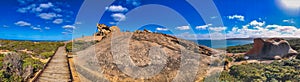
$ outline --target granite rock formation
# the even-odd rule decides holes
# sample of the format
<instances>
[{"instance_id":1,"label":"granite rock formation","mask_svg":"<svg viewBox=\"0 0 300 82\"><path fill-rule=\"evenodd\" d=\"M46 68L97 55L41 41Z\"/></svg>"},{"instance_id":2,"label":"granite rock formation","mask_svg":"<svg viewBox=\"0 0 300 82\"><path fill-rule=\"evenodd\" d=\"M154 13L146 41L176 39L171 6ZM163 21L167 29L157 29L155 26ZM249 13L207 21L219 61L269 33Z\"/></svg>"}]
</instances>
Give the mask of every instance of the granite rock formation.
<instances>
[{"instance_id":1,"label":"granite rock formation","mask_svg":"<svg viewBox=\"0 0 300 82\"><path fill-rule=\"evenodd\" d=\"M297 51L296 51L292 49L287 41L281 38L272 38L264 40L260 38L256 38L255 40L254 38L254 44L253 48L246 53L246 56L250 57L250 59L280 59L284 57L289 57L289 56L297 54Z\"/></svg>"},{"instance_id":2,"label":"granite rock formation","mask_svg":"<svg viewBox=\"0 0 300 82\"><path fill-rule=\"evenodd\" d=\"M113 26L109 27L104 24L97 24L97 26L98 32L94 35L99 36L103 36L107 35L112 32L120 32L120 30L117 26Z\"/></svg>"},{"instance_id":3,"label":"granite rock formation","mask_svg":"<svg viewBox=\"0 0 300 82\"><path fill-rule=\"evenodd\" d=\"M78 53L78 54L82 53L82 59L78 59L81 61L79 62L84 61L84 58L88 57L89 49L91 53L95 52L95 57L97 61L97 65L87 65L77 64L84 66L92 68L96 66L102 69L101 72L105 78L109 81L116 82L137 82L141 81L145 82L168 82L173 80L182 82L183 81L202 81L207 74L211 64L211 55L215 54L217 50L209 48L204 46L200 46L192 42L185 40L179 39L173 36L167 35L165 34L153 33L146 31L137 31L135 32L125 32L111 33L107 35L98 43L93 46L96 48L89 48ZM137 71L129 68L127 63L133 63L136 67L147 68L152 66L152 65L156 66L162 64L164 65L159 67L163 69L152 77L139 78L135 78L127 74L129 73ZM88 72L83 72L79 73L85 76L89 79L98 80L90 76L95 73L84 74ZM114 58L121 58L130 59L132 62L119 62ZM164 59L163 61L151 60L152 57L160 59ZM186 79L194 76L190 75L195 75L195 79ZM155 67L154 69L148 69L151 71L156 71ZM163 53L165 55L156 55ZM115 55L119 53L121 56ZM179 71L183 69L187 71ZM124 74L124 70L128 72ZM111 46L115 44L117 46ZM154 55L156 56L151 56L150 54ZM198 56L201 59L197 59ZM182 76L176 76L180 74ZM88 61L92 59L87 59Z\"/></svg>"}]
</instances>

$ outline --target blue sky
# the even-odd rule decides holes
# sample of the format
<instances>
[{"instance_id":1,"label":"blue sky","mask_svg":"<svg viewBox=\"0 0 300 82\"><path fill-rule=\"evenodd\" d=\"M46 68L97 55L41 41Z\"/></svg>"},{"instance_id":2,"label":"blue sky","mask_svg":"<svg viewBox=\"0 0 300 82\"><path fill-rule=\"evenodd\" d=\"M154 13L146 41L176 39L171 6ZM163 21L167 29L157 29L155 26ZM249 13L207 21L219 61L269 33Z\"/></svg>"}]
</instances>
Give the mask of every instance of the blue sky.
<instances>
[{"instance_id":1,"label":"blue sky","mask_svg":"<svg viewBox=\"0 0 300 82\"><path fill-rule=\"evenodd\" d=\"M115 0L112 4L99 9L104 9L105 11L103 15L95 18L100 18L99 23L103 23L109 26L118 25L123 32L127 30L132 31L145 28L153 32L157 32L169 34L187 39L191 39L195 37L198 39L210 39L210 32L215 31L220 32L228 38L268 37L300 37L300 0L213 0L214 5L218 12L209 13L205 15L202 14L210 11L212 5L207 5L205 1L193 0ZM0 15L0 38L5 39L43 40L68 40L72 39L72 31L78 29L91 29L90 33L82 34L83 35L89 35L93 33L96 28L96 24L79 21L75 22L77 14L80 10L83 0L7 0L0 2L1 6L0 10L3 11ZM93 24L95 27L88 25L79 27L75 26L81 24ZM221 20L221 23L215 23L215 20ZM99 5L108 5L101 3L95 3ZM93 8L98 8L97 6L93 6ZM206 9L209 11L200 11Z\"/></svg>"}]
</instances>

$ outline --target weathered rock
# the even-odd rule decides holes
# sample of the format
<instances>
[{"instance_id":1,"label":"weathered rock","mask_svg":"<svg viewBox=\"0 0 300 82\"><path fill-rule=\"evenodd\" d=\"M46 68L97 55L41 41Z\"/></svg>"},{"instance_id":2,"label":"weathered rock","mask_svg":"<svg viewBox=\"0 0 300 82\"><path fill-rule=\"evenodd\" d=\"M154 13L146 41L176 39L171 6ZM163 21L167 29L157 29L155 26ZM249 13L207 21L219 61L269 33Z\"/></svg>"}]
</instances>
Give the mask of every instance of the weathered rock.
<instances>
[{"instance_id":1,"label":"weathered rock","mask_svg":"<svg viewBox=\"0 0 300 82\"><path fill-rule=\"evenodd\" d=\"M272 59L280 59L284 57L287 57L294 54L298 54L296 53L298 52L292 49L287 41L281 38L274 38L268 39L264 41L264 40L260 38L256 38L255 40L254 38L254 44L253 48L246 53L246 55L253 59L254 58Z\"/></svg>"},{"instance_id":2,"label":"weathered rock","mask_svg":"<svg viewBox=\"0 0 300 82\"><path fill-rule=\"evenodd\" d=\"M98 32L94 35L97 36L105 36L111 33L112 32L120 32L120 30L117 26L113 26L109 27L104 24L97 24L97 26Z\"/></svg>"},{"instance_id":3,"label":"weathered rock","mask_svg":"<svg viewBox=\"0 0 300 82\"><path fill-rule=\"evenodd\" d=\"M116 26L112 26L109 28L111 32L120 32L120 28Z\"/></svg>"},{"instance_id":4,"label":"weathered rock","mask_svg":"<svg viewBox=\"0 0 300 82\"><path fill-rule=\"evenodd\" d=\"M96 57L97 57L101 68L103 69L103 73L106 78L111 81L146 81L161 82L170 81L174 80L180 69L181 68L186 70L180 72L184 72L182 76L178 76L176 77L182 79L175 79L178 81L188 81L187 77L196 73L197 81L202 80L207 72L209 66L210 60L210 55L212 55L214 50L207 47L201 46L189 41L180 39L169 35L153 33L142 31L144 32L133 32L135 33L127 32L122 32L115 35L114 33L107 35L107 37L103 39L97 44L95 46ZM164 63L167 63L160 67L164 68L158 73L154 76L150 78L143 78L145 79L137 78L133 78L132 76L128 75L121 70L125 70L128 73L132 73L138 71L142 71L136 69L128 68L127 64L132 62L120 61L113 59L116 58L121 58L127 57L125 55L129 56L131 60L137 67L146 68L152 65L159 65ZM181 60L184 54L188 60ZM154 58L158 60L151 60L151 52ZM155 68L154 69L150 69L150 71L157 71ZM158 61L161 59L166 59L166 61ZM200 57L201 59L196 60L197 57ZM199 70L194 70L193 66ZM166 54L164 55L156 55L158 54ZM113 48L112 45L117 45ZM199 65L196 64L199 63Z\"/></svg>"},{"instance_id":5,"label":"weathered rock","mask_svg":"<svg viewBox=\"0 0 300 82\"><path fill-rule=\"evenodd\" d=\"M111 32L109 28L109 27L104 24L97 24L97 26L98 32L94 35L99 36L104 36L110 33Z\"/></svg>"}]
</instances>

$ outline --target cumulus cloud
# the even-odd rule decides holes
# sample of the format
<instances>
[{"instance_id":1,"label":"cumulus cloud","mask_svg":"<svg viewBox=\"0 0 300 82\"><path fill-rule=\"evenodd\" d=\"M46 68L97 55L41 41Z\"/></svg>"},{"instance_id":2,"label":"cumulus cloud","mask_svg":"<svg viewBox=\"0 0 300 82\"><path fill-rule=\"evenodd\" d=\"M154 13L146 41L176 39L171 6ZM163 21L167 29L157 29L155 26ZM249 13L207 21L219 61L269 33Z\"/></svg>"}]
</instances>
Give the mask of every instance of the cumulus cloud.
<instances>
[{"instance_id":1,"label":"cumulus cloud","mask_svg":"<svg viewBox=\"0 0 300 82\"><path fill-rule=\"evenodd\" d=\"M169 29L165 28L158 27L157 29L156 27L156 30L161 31L167 31Z\"/></svg>"},{"instance_id":2,"label":"cumulus cloud","mask_svg":"<svg viewBox=\"0 0 300 82\"><path fill-rule=\"evenodd\" d=\"M120 5L117 6L113 5L112 6L106 7L106 11L107 10L111 12L127 12L129 10L127 8L123 7Z\"/></svg>"},{"instance_id":3,"label":"cumulus cloud","mask_svg":"<svg viewBox=\"0 0 300 82\"><path fill-rule=\"evenodd\" d=\"M55 24L59 24L63 23L63 19L56 19L52 22Z\"/></svg>"},{"instance_id":4,"label":"cumulus cloud","mask_svg":"<svg viewBox=\"0 0 300 82\"><path fill-rule=\"evenodd\" d=\"M27 12L35 13L39 13L43 11L45 9L53 8L54 9L58 9L53 7L55 6L50 2L47 3L35 4L34 3L25 7L18 8L17 11L17 12L22 13L29 13Z\"/></svg>"},{"instance_id":5,"label":"cumulus cloud","mask_svg":"<svg viewBox=\"0 0 300 82\"><path fill-rule=\"evenodd\" d=\"M233 16L228 16L229 19L236 19L240 21L245 21L244 16L240 15L231 15Z\"/></svg>"},{"instance_id":6,"label":"cumulus cloud","mask_svg":"<svg viewBox=\"0 0 300 82\"><path fill-rule=\"evenodd\" d=\"M196 25L196 29L199 29L204 30L208 28L208 27L212 25L213 24L205 24L207 25L197 26Z\"/></svg>"},{"instance_id":7,"label":"cumulus cloud","mask_svg":"<svg viewBox=\"0 0 300 82\"><path fill-rule=\"evenodd\" d=\"M43 3L38 6L41 8L46 8L44 9L50 8L54 6L51 2L47 2L49 3Z\"/></svg>"},{"instance_id":8,"label":"cumulus cloud","mask_svg":"<svg viewBox=\"0 0 300 82\"><path fill-rule=\"evenodd\" d=\"M209 30L217 32L223 31L227 29L226 27L210 27Z\"/></svg>"},{"instance_id":9,"label":"cumulus cloud","mask_svg":"<svg viewBox=\"0 0 300 82\"><path fill-rule=\"evenodd\" d=\"M124 14L120 13L115 13L117 14L112 14L111 17L114 17L112 18L116 21L125 21L126 20L126 16Z\"/></svg>"},{"instance_id":10,"label":"cumulus cloud","mask_svg":"<svg viewBox=\"0 0 300 82\"><path fill-rule=\"evenodd\" d=\"M177 30L189 30L191 28L188 26L179 26L181 27L176 27Z\"/></svg>"},{"instance_id":11,"label":"cumulus cloud","mask_svg":"<svg viewBox=\"0 0 300 82\"><path fill-rule=\"evenodd\" d=\"M256 26L260 26L260 27L264 25L265 25L265 21L261 22L256 21L258 20L254 20L250 22L249 25Z\"/></svg>"},{"instance_id":12,"label":"cumulus cloud","mask_svg":"<svg viewBox=\"0 0 300 82\"><path fill-rule=\"evenodd\" d=\"M63 27L63 28L68 29L76 29L76 27L72 25L66 25L64 26Z\"/></svg>"},{"instance_id":13,"label":"cumulus cloud","mask_svg":"<svg viewBox=\"0 0 300 82\"><path fill-rule=\"evenodd\" d=\"M23 21L19 21L15 23L15 25L22 26L31 26L31 24L27 22Z\"/></svg>"},{"instance_id":14,"label":"cumulus cloud","mask_svg":"<svg viewBox=\"0 0 300 82\"><path fill-rule=\"evenodd\" d=\"M38 15L39 17L43 19L50 20L58 16L57 15L56 13L42 13Z\"/></svg>"},{"instance_id":15,"label":"cumulus cloud","mask_svg":"<svg viewBox=\"0 0 300 82\"><path fill-rule=\"evenodd\" d=\"M273 25L268 25L261 27L258 28L260 29L251 29L247 27L239 28L235 27L231 29L232 30L228 32L227 37L232 38L246 38L250 37L254 38L261 37L267 37L265 38L272 37L300 37L299 35L300 29L296 28L298 27L292 26L287 26L272 24Z\"/></svg>"}]
</instances>

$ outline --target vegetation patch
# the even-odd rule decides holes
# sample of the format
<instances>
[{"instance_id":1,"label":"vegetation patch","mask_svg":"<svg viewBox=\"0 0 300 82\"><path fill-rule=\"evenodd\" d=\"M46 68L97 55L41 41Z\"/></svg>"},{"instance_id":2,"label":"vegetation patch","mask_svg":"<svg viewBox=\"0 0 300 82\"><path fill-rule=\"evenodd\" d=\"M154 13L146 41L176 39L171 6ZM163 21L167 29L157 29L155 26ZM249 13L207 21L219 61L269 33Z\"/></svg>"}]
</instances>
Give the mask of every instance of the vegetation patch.
<instances>
[{"instance_id":1,"label":"vegetation patch","mask_svg":"<svg viewBox=\"0 0 300 82\"><path fill-rule=\"evenodd\" d=\"M58 47L65 45L63 44L65 43L57 42L40 42L20 41L14 41L4 40L0 40L0 50L7 50L11 52L8 52L10 53L0 54L0 82L19 82L26 81L31 78L33 77L33 75L44 67L45 63L42 63L39 59L47 59L54 55L54 53ZM34 59L37 58L39 58L38 59Z\"/></svg>"},{"instance_id":2,"label":"vegetation patch","mask_svg":"<svg viewBox=\"0 0 300 82\"><path fill-rule=\"evenodd\" d=\"M291 81L292 82L299 82L300 80L300 60L296 59L291 59L293 60L289 60L275 61L270 64L264 64L252 63L240 65L235 65L231 67L230 66L230 71L224 71L221 73L220 80L223 81L234 82L238 81L245 82L259 81L270 82L276 81L283 82Z\"/></svg>"}]
</instances>

